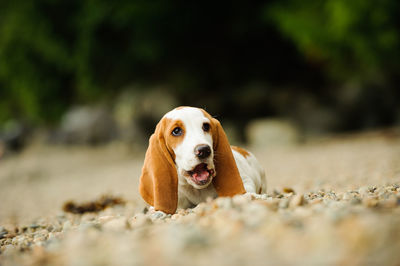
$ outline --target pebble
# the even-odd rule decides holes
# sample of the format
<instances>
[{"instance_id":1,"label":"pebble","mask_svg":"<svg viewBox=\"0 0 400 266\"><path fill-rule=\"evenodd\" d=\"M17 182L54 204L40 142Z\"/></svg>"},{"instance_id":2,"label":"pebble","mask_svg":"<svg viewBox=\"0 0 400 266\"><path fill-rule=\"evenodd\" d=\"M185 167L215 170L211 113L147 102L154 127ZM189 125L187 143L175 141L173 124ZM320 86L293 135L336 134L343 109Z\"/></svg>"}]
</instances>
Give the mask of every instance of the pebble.
<instances>
[{"instance_id":1,"label":"pebble","mask_svg":"<svg viewBox=\"0 0 400 266\"><path fill-rule=\"evenodd\" d=\"M101 223L105 223L114 219L115 219L115 216L107 215L109 216L100 216L98 219L99 222Z\"/></svg>"},{"instance_id":2,"label":"pebble","mask_svg":"<svg viewBox=\"0 0 400 266\"><path fill-rule=\"evenodd\" d=\"M350 200L354 197L353 196L351 193L347 192L343 194L342 199L345 200Z\"/></svg>"},{"instance_id":3,"label":"pebble","mask_svg":"<svg viewBox=\"0 0 400 266\"><path fill-rule=\"evenodd\" d=\"M284 209L288 208L289 204L289 200L287 199L281 199L278 206L280 207L278 208Z\"/></svg>"},{"instance_id":4,"label":"pebble","mask_svg":"<svg viewBox=\"0 0 400 266\"><path fill-rule=\"evenodd\" d=\"M360 188L359 188L358 192L362 195L364 196L369 194L370 190L369 187L365 186Z\"/></svg>"},{"instance_id":5,"label":"pebble","mask_svg":"<svg viewBox=\"0 0 400 266\"><path fill-rule=\"evenodd\" d=\"M279 204L280 200L275 198L269 198L264 201L258 201L256 202L265 206L270 210L275 211L279 208Z\"/></svg>"},{"instance_id":6,"label":"pebble","mask_svg":"<svg viewBox=\"0 0 400 266\"><path fill-rule=\"evenodd\" d=\"M104 230L118 231L122 231L126 229L129 229L129 224L126 217L120 217L113 219L103 224L102 228L106 229Z\"/></svg>"},{"instance_id":7,"label":"pebble","mask_svg":"<svg viewBox=\"0 0 400 266\"><path fill-rule=\"evenodd\" d=\"M51 232L55 230L55 227L52 225L48 225L46 228L48 232Z\"/></svg>"},{"instance_id":8,"label":"pebble","mask_svg":"<svg viewBox=\"0 0 400 266\"><path fill-rule=\"evenodd\" d=\"M289 187L285 187L281 190L285 193L291 193L295 194L295 193L294 189L293 189Z\"/></svg>"},{"instance_id":9,"label":"pebble","mask_svg":"<svg viewBox=\"0 0 400 266\"><path fill-rule=\"evenodd\" d=\"M245 194L243 195L237 195L232 198L232 203L236 206L241 206L245 205L251 201L251 196L249 196Z\"/></svg>"},{"instance_id":10,"label":"pebble","mask_svg":"<svg viewBox=\"0 0 400 266\"><path fill-rule=\"evenodd\" d=\"M304 196L302 194L298 194L294 196L293 196L291 200L290 201L290 207L294 208L298 206L302 206L305 202Z\"/></svg>"},{"instance_id":11,"label":"pebble","mask_svg":"<svg viewBox=\"0 0 400 266\"><path fill-rule=\"evenodd\" d=\"M233 207L233 205L232 198L228 197L220 197L215 200L215 205L216 203L217 208L224 209L229 209Z\"/></svg>"},{"instance_id":12,"label":"pebble","mask_svg":"<svg viewBox=\"0 0 400 266\"><path fill-rule=\"evenodd\" d=\"M32 224L28 227L35 230L41 227L39 226L41 225L36 224Z\"/></svg>"},{"instance_id":13,"label":"pebble","mask_svg":"<svg viewBox=\"0 0 400 266\"><path fill-rule=\"evenodd\" d=\"M72 224L71 221L68 220L64 222L63 225L63 231L67 231L71 229L72 228Z\"/></svg>"},{"instance_id":14,"label":"pebble","mask_svg":"<svg viewBox=\"0 0 400 266\"><path fill-rule=\"evenodd\" d=\"M368 249L359 245L372 246L362 237L367 233L371 238L386 243L388 237L396 236L397 229L389 227L391 233L386 232L382 224L396 225L400 218L400 196L396 186L365 186L355 191L339 192L322 190L300 194L287 190L284 194L262 195L239 195L232 198L223 198L211 199L191 209L180 209L172 215L150 209L147 213L138 213L129 215L122 209L109 208L106 212L81 216L77 215L66 215L57 217L55 222L37 222L25 227L21 226L18 231L8 232L4 227L0 227L0 255L11 259L11 254L18 254L23 250L32 250L32 253L27 252L27 258L33 259L35 247L40 249L39 254L47 259L56 259L50 265L69 264L66 258L71 254L84 254L85 259L81 264L96 264L100 260L106 264L110 261L115 265L147 265L140 259L157 252L155 259L159 259L168 264L183 265L181 258L186 262L191 258L205 258L229 251L231 264L226 263L221 265L242 265L233 261L243 253L256 255L265 254L272 258L277 254L284 254L282 250L292 250L297 256L310 245L320 244L319 250L326 255L327 250L334 250L338 254L350 254L340 246L326 244L341 240L348 246L353 246L367 254ZM127 258L134 259L134 262L125 263ZM52 252L59 254L55 258L51 257ZM389 212L391 216L379 216Z\"/></svg>"},{"instance_id":15,"label":"pebble","mask_svg":"<svg viewBox=\"0 0 400 266\"><path fill-rule=\"evenodd\" d=\"M95 229L97 230L101 228L101 226L99 222L93 221L83 221L85 222L81 222L78 226L78 230L83 231L92 230L90 229Z\"/></svg>"},{"instance_id":16,"label":"pebble","mask_svg":"<svg viewBox=\"0 0 400 266\"><path fill-rule=\"evenodd\" d=\"M154 212L150 214L150 218L152 221L159 220L163 220L167 217L166 213L165 213L161 211L154 211Z\"/></svg>"},{"instance_id":17,"label":"pebble","mask_svg":"<svg viewBox=\"0 0 400 266\"><path fill-rule=\"evenodd\" d=\"M137 228L152 224L152 221L147 215L140 213L138 214L137 214L132 218L128 221L130 225L131 228ZM171 218L172 220L174 216L178 215L179 214L175 214L174 215L173 214Z\"/></svg>"},{"instance_id":18,"label":"pebble","mask_svg":"<svg viewBox=\"0 0 400 266\"><path fill-rule=\"evenodd\" d=\"M352 205L356 205L361 203L361 199L357 198L352 198L350 201L350 202Z\"/></svg>"},{"instance_id":19,"label":"pebble","mask_svg":"<svg viewBox=\"0 0 400 266\"><path fill-rule=\"evenodd\" d=\"M375 198L364 198L362 201L363 205L370 208L377 207L379 203L379 201Z\"/></svg>"},{"instance_id":20,"label":"pebble","mask_svg":"<svg viewBox=\"0 0 400 266\"><path fill-rule=\"evenodd\" d=\"M1 239L5 238L8 233L7 231L3 231L1 232L0 233L0 239Z\"/></svg>"}]
</instances>

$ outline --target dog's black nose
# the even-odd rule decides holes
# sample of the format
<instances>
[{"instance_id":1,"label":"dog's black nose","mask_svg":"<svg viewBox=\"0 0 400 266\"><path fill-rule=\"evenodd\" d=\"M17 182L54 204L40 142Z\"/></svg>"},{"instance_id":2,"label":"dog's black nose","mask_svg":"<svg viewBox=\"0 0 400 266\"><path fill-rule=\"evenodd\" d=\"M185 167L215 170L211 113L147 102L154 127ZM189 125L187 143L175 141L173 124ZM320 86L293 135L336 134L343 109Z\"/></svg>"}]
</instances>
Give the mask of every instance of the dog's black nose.
<instances>
[{"instance_id":1,"label":"dog's black nose","mask_svg":"<svg viewBox=\"0 0 400 266\"><path fill-rule=\"evenodd\" d=\"M197 145L194 150L196 156L201 159L204 159L210 156L211 152L211 149L209 145L203 144L199 144L201 145Z\"/></svg>"}]
</instances>

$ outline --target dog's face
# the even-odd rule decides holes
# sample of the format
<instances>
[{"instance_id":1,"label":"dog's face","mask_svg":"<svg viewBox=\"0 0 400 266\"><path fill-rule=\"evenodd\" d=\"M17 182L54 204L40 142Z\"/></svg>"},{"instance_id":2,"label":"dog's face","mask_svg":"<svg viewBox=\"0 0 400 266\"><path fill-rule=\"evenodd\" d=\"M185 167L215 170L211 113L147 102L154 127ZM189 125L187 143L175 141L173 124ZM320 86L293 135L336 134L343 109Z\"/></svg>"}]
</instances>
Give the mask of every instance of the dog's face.
<instances>
[{"instance_id":1,"label":"dog's face","mask_svg":"<svg viewBox=\"0 0 400 266\"><path fill-rule=\"evenodd\" d=\"M178 174L179 182L186 182L197 189L206 188L211 182L216 173L214 162L214 156L212 130L214 130L212 121L204 115L201 109L189 107L182 107L171 111L163 117L168 120L168 127L166 141L173 150L175 157L175 163Z\"/></svg>"},{"instance_id":2,"label":"dog's face","mask_svg":"<svg viewBox=\"0 0 400 266\"><path fill-rule=\"evenodd\" d=\"M146 153L139 185L139 191L144 200L156 209L171 214L175 213L178 203L178 184L187 183L197 189L205 188L212 183L218 195L222 197L229 197L246 192L227 137L219 121L202 109L190 107L178 107L165 115L157 125L154 134L150 137L149 146Z\"/></svg>"}]
</instances>

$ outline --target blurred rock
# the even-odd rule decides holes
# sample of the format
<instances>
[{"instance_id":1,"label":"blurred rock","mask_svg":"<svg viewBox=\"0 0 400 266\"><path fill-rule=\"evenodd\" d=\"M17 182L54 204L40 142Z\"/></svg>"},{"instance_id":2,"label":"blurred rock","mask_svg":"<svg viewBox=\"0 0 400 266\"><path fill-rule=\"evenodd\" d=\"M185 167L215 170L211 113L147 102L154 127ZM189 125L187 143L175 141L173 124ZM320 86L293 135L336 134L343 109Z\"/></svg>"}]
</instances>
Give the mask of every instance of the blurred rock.
<instances>
[{"instance_id":1,"label":"blurred rock","mask_svg":"<svg viewBox=\"0 0 400 266\"><path fill-rule=\"evenodd\" d=\"M60 129L53 140L56 142L71 144L97 144L109 142L117 137L117 125L109 110L105 107L100 107L79 106L71 109L62 117Z\"/></svg>"},{"instance_id":2,"label":"blurred rock","mask_svg":"<svg viewBox=\"0 0 400 266\"><path fill-rule=\"evenodd\" d=\"M302 194L297 194L299 195L295 195L290 201L289 206L293 208L297 207L298 206L302 206L305 202L305 200Z\"/></svg>"},{"instance_id":3,"label":"blurred rock","mask_svg":"<svg viewBox=\"0 0 400 266\"><path fill-rule=\"evenodd\" d=\"M293 189L289 187L285 187L281 190L285 193L291 193L295 194L295 193L294 189Z\"/></svg>"},{"instance_id":4,"label":"blurred rock","mask_svg":"<svg viewBox=\"0 0 400 266\"><path fill-rule=\"evenodd\" d=\"M289 121L273 119L258 119L250 122L246 129L246 135L250 145L254 147L278 147L282 146L285 147L295 145L299 142L300 136L298 131L296 127L291 123Z\"/></svg>"},{"instance_id":5,"label":"blurred rock","mask_svg":"<svg viewBox=\"0 0 400 266\"><path fill-rule=\"evenodd\" d=\"M151 213L150 218L152 221L159 220L164 220L167 216L167 214L161 211L155 211Z\"/></svg>"},{"instance_id":6,"label":"blurred rock","mask_svg":"<svg viewBox=\"0 0 400 266\"><path fill-rule=\"evenodd\" d=\"M166 88L160 87L153 89L132 87L126 89L117 99L114 104L114 110L113 115L119 127L122 139L136 142L140 140L144 141L148 139L148 134L152 132L156 123L160 120L165 113L178 106L177 100L174 97Z\"/></svg>"},{"instance_id":7,"label":"blurred rock","mask_svg":"<svg viewBox=\"0 0 400 266\"><path fill-rule=\"evenodd\" d=\"M31 131L29 127L21 121L13 120L8 120L0 129L0 158L8 152L18 152L24 148L29 138Z\"/></svg>"},{"instance_id":8,"label":"blurred rock","mask_svg":"<svg viewBox=\"0 0 400 266\"><path fill-rule=\"evenodd\" d=\"M296 103L294 107L289 111L291 119L297 123L301 129L304 134L308 137L323 135L331 132L335 130L339 127L341 123L338 112L333 108L327 105L321 104L313 95L309 94L302 94L296 96Z\"/></svg>"},{"instance_id":9,"label":"blurred rock","mask_svg":"<svg viewBox=\"0 0 400 266\"><path fill-rule=\"evenodd\" d=\"M0 142L0 159L2 159L4 157L5 153L5 144L1 139Z\"/></svg>"},{"instance_id":10,"label":"blurred rock","mask_svg":"<svg viewBox=\"0 0 400 266\"><path fill-rule=\"evenodd\" d=\"M118 217L116 218L111 220L104 223L103 228L107 230L114 231L122 231L130 227L126 217Z\"/></svg>"}]
</instances>

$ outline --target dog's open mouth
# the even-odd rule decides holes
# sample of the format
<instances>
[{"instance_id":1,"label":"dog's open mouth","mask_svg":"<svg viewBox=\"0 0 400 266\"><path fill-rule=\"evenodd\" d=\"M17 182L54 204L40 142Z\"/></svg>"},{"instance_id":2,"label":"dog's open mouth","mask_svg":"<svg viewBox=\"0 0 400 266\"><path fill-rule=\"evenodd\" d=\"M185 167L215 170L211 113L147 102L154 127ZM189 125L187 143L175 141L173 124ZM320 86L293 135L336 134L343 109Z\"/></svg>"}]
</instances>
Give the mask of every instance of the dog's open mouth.
<instances>
[{"instance_id":1,"label":"dog's open mouth","mask_svg":"<svg viewBox=\"0 0 400 266\"><path fill-rule=\"evenodd\" d=\"M193 182L198 185L204 185L208 183L210 179L213 175L214 174L214 170L210 169L207 168L207 164L206 163L202 163L198 165L191 171L188 171L188 173Z\"/></svg>"}]
</instances>

